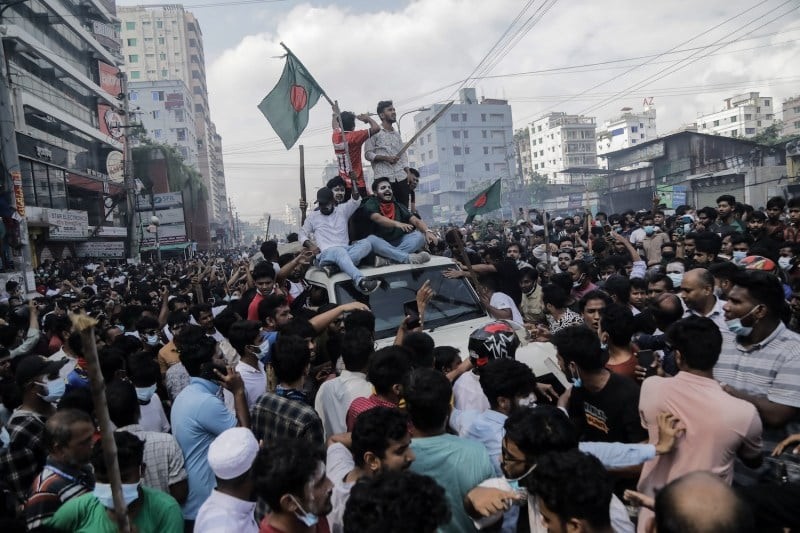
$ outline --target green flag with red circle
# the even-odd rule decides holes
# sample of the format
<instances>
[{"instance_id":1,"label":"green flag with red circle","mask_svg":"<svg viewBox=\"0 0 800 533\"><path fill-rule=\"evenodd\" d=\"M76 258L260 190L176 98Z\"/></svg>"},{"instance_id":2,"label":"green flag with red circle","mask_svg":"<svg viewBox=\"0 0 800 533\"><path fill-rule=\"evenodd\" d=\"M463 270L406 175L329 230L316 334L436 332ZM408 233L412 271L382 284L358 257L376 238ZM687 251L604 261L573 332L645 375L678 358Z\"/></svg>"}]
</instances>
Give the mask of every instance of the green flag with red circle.
<instances>
[{"instance_id":1,"label":"green flag with red circle","mask_svg":"<svg viewBox=\"0 0 800 533\"><path fill-rule=\"evenodd\" d=\"M309 111L317 102L320 96L325 93L300 61L292 53L288 53L286 63L282 74L277 84L261 102L258 107L267 119L288 150L292 147L307 126Z\"/></svg>"},{"instance_id":2,"label":"green flag with red circle","mask_svg":"<svg viewBox=\"0 0 800 533\"><path fill-rule=\"evenodd\" d=\"M468 215L465 224L470 223L476 215L481 215L499 209L501 205L500 199L501 195L501 180L497 179L491 186L481 192L471 200L464 204L464 208Z\"/></svg>"}]
</instances>

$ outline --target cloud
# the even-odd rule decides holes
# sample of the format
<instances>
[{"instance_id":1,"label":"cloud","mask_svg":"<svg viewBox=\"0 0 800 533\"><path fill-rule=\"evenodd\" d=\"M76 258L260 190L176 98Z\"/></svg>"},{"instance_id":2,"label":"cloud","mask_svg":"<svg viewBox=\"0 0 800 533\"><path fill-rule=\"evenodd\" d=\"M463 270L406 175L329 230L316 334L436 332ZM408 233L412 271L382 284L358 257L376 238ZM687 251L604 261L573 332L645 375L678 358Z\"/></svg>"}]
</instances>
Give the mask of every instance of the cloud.
<instances>
[{"instance_id":1,"label":"cloud","mask_svg":"<svg viewBox=\"0 0 800 533\"><path fill-rule=\"evenodd\" d=\"M524 4L514 0L418 0L393 10L365 13L340 4L324 6L297 5L285 14L272 31L244 36L234 47L206 55L215 58L207 68L212 116L222 137L228 190L242 216L251 220L268 211L279 215L287 202L295 205L299 196L298 149L286 151L256 106L278 80L283 66L279 41L288 44L332 98L338 99L343 110L373 111L378 99L394 99L399 113L451 97L455 83L471 72L502 34ZM775 99L778 116L780 99L791 95L798 82L791 66L798 56L796 10L746 37L763 36L733 44L681 70L623 96L613 97L617 92L661 71L694 52L666 55L662 57L552 73L488 78L471 83L483 97L509 98L516 128L548 111L587 112L601 122L614 116L624 105L639 109L644 97L654 96L658 112L658 129L661 134L693 121L698 113L719 109L726 96L755 89ZM730 41L794 6L779 8L777 0L757 7L714 31L710 28L754 5L747 0L644 2L629 0L601 2L559 2L502 59L490 74L512 74L663 53L696 35L700 36L680 48L704 46L716 41ZM311 111L309 126L299 142L306 146L306 177L310 194L321 182L322 167L334 158L330 141L330 110L322 99ZM235 31L235 27L216 28L215 21L200 19L204 32ZM750 20L754 23L735 34L724 36ZM410 131L411 117L403 119L404 131ZM586 95L570 98L596 85L600 85ZM626 70L641 63L648 64L625 75ZM597 104L610 97L610 101L595 109Z\"/></svg>"}]
</instances>

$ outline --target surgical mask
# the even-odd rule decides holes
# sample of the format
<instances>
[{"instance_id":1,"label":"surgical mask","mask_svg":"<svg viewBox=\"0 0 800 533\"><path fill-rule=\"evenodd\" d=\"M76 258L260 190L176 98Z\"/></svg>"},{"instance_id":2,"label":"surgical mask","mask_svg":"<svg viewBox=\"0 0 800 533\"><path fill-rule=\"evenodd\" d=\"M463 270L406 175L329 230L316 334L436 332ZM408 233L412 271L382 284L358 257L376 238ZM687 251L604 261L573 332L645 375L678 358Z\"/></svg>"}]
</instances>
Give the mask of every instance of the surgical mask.
<instances>
[{"instance_id":1,"label":"surgical mask","mask_svg":"<svg viewBox=\"0 0 800 533\"><path fill-rule=\"evenodd\" d=\"M291 496L295 503L299 507L300 511L294 513L298 520L299 520L307 527L312 527L316 525L320 518L316 515L306 512L294 496Z\"/></svg>"},{"instance_id":2,"label":"surgical mask","mask_svg":"<svg viewBox=\"0 0 800 533\"><path fill-rule=\"evenodd\" d=\"M152 397L156 391L156 384L150 385L152 386L141 388L136 386L136 391L137 397L139 401L145 404L149 403Z\"/></svg>"},{"instance_id":3,"label":"surgical mask","mask_svg":"<svg viewBox=\"0 0 800 533\"><path fill-rule=\"evenodd\" d=\"M118 324L115 326L123 333L125 333L125 329L124 325Z\"/></svg>"},{"instance_id":4,"label":"surgical mask","mask_svg":"<svg viewBox=\"0 0 800 533\"><path fill-rule=\"evenodd\" d=\"M652 235L655 231L655 227L651 225L647 226L643 226L645 227L643 228L647 236L648 235Z\"/></svg>"},{"instance_id":5,"label":"surgical mask","mask_svg":"<svg viewBox=\"0 0 800 533\"><path fill-rule=\"evenodd\" d=\"M526 407L531 408L536 407L537 403L536 400L536 396L533 392L527 396L517 400L517 404L521 407Z\"/></svg>"},{"instance_id":6,"label":"surgical mask","mask_svg":"<svg viewBox=\"0 0 800 533\"><path fill-rule=\"evenodd\" d=\"M144 336L146 337L145 341L147 345L151 346L155 346L159 343L159 339L157 334L155 335L148 335Z\"/></svg>"},{"instance_id":7,"label":"surgical mask","mask_svg":"<svg viewBox=\"0 0 800 533\"><path fill-rule=\"evenodd\" d=\"M265 339L259 345L255 345L251 346L258 349L257 358L262 361L269 355L270 349L270 344L269 340Z\"/></svg>"},{"instance_id":8,"label":"surgical mask","mask_svg":"<svg viewBox=\"0 0 800 533\"><path fill-rule=\"evenodd\" d=\"M601 346L601 350L606 351L608 350L608 344L606 343L601 343L600 348Z\"/></svg>"},{"instance_id":9,"label":"surgical mask","mask_svg":"<svg viewBox=\"0 0 800 533\"><path fill-rule=\"evenodd\" d=\"M583 283L585 279L585 276L583 275L582 274L578 280L573 282L573 288L579 288Z\"/></svg>"},{"instance_id":10,"label":"surgical mask","mask_svg":"<svg viewBox=\"0 0 800 533\"><path fill-rule=\"evenodd\" d=\"M572 376L572 382L573 388L578 388L582 387L582 380L579 375L575 372L571 372Z\"/></svg>"},{"instance_id":11,"label":"surgical mask","mask_svg":"<svg viewBox=\"0 0 800 533\"><path fill-rule=\"evenodd\" d=\"M781 257L778 259L778 263L781 269L786 270L790 270L792 266L792 258L790 257Z\"/></svg>"},{"instance_id":12,"label":"surgical mask","mask_svg":"<svg viewBox=\"0 0 800 533\"><path fill-rule=\"evenodd\" d=\"M506 480L511 487L514 492L519 492L523 491L527 494L527 489L520 489L519 482L526 477L531 474L534 469L535 469L537 465L534 465L528 469L524 474L516 478L506 478Z\"/></svg>"},{"instance_id":13,"label":"surgical mask","mask_svg":"<svg viewBox=\"0 0 800 533\"><path fill-rule=\"evenodd\" d=\"M66 388L66 384L64 380L60 378L51 381L47 379L43 382L37 382L37 384L45 388L47 391L46 395L38 394L42 399L50 403L56 403L63 397Z\"/></svg>"},{"instance_id":14,"label":"surgical mask","mask_svg":"<svg viewBox=\"0 0 800 533\"><path fill-rule=\"evenodd\" d=\"M667 275L672 282L674 288L678 288L681 284L683 279L683 273L667 273Z\"/></svg>"},{"instance_id":15,"label":"surgical mask","mask_svg":"<svg viewBox=\"0 0 800 533\"><path fill-rule=\"evenodd\" d=\"M741 319L747 317L757 309L760 305L757 305L741 318L737 318L726 321L726 324L729 330L737 336L746 337L752 333L753 327L751 326L744 326L741 321Z\"/></svg>"},{"instance_id":16,"label":"surgical mask","mask_svg":"<svg viewBox=\"0 0 800 533\"><path fill-rule=\"evenodd\" d=\"M733 251L732 254L733 260L737 262L741 261L743 259L747 256L747 252L743 251Z\"/></svg>"},{"instance_id":17,"label":"surgical mask","mask_svg":"<svg viewBox=\"0 0 800 533\"><path fill-rule=\"evenodd\" d=\"M103 506L108 509L114 509L114 503L111 485L107 483L96 482L93 492L94 496L98 499ZM141 481L136 483L122 484L123 499L126 506L128 506L139 497L139 488Z\"/></svg>"}]
</instances>

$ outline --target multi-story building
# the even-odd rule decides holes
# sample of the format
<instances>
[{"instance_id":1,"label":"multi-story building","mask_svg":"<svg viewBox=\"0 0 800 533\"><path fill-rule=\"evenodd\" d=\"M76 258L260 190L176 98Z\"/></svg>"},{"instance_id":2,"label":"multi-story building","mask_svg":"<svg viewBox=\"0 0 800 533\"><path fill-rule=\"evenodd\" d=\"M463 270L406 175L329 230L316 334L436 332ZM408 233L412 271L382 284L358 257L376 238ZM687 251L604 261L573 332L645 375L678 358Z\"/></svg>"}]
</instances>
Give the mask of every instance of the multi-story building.
<instances>
[{"instance_id":1,"label":"multi-story building","mask_svg":"<svg viewBox=\"0 0 800 533\"><path fill-rule=\"evenodd\" d=\"M6 62L0 66L10 87L10 99L17 139L22 187L16 197L18 209L27 219L33 261L67 256L124 258L125 227L120 205L124 205L122 161L125 133L119 114L121 92L117 66L122 62L115 27L115 2L106 0L79 3L62 0L4 2L2 40Z\"/></svg>"},{"instance_id":2,"label":"multi-story building","mask_svg":"<svg viewBox=\"0 0 800 533\"><path fill-rule=\"evenodd\" d=\"M159 80L159 81L128 82L129 108L135 120L145 128L148 138L157 143L173 146L179 151L186 165L196 168L198 164L198 146L193 109L193 99L186 85L180 80Z\"/></svg>"},{"instance_id":3,"label":"multi-story building","mask_svg":"<svg viewBox=\"0 0 800 533\"><path fill-rule=\"evenodd\" d=\"M626 107L622 109L621 115L611 120L604 122L603 126L597 133L597 156L619 150L657 138L656 121L656 108L651 104L645 103L643 111L639 113L633 112L632 108ZM598 158L599 166L605 169L606 158Z\"/></svg>"},{"instance_id":4,"label":"multi-story building","mask_svg":"<svg viewBox=\"0 0 800 533\"><path fill-rule=\"evenodd\" d=\"M697 132L701 133L743 138L752 138L774 123L775 119L773 111L773 98L760 96L760 92L750 92L731 97L724 100L724 106L722 110L698 116L697 121Z\"/></svg>"},{"instance_id":5,"label":"multi-story building","mask_svg":"<svg viewBox=\"0 0 800 533\"><path fill-rule=\"evenodd\" d=\"M597 168L596 131L596 122L594 117L588 117L581 115L568 115L563 112L554 112L541 117L528 126L531 150L531 160L533 167L533 171L548 178L552 183L558 183L560 172L568 168Z\"/></svg>"},{"instance_id":6,"label":"multi-story building","mask_svg":"<svg viewBox=\"0 0 800 533\"><path fill-rule=\"evenodd\" d=\"M192 110L194 114L195 136L197 140L197 169L201 174L210 197L208 202L209 218L219 224L223 224L228 217L224 170L221 155L221 140L210 117L202 33L197 19L180 4L119 7L120 33L125 61L124 69L130 82L151 82L173 80L180 80L187 86L192 96Z\"/></svg>"},{"instance_id":7,"label":"multi-story building","mask_svg":"<svg viewBox=\"0 0 800 533\"><path fill-rule=\"evenodd\" d=\"M523 128L514 132L514 139L517 168L517 178L520 184L530 181L533 174L533 169L531 157L530 134L528 128Z\"/></svg>"},{"instance_id":8,"label":"multi-story building","mask_svg":"<svg viewBox=\"0 0 800 533\"><path fill-rule=\"evenodd\" d=\"M424 216L446 219L463 216L463 205L473 193L474 186L500 178L507 179L513 177L515 161L511 109L506 100L484 98L478 101L474 87L459 90L459 100L422 135L408 151L409 164L417 168L420 173L416 204ZM414 116L415 129L419 131L441 108L442 104L436 104Z\"/></svg>"},{"instance_id":9,"label":"multi-story building","mask_svg":"<svg viewBox=\"0 0 800 533\"><path fill-rule=\"evenodd\" d=\"M783 125L781 135L785 137L800 135L800 95L785 99L782 104L782 119Z\"/></svg>"}]
</instances>

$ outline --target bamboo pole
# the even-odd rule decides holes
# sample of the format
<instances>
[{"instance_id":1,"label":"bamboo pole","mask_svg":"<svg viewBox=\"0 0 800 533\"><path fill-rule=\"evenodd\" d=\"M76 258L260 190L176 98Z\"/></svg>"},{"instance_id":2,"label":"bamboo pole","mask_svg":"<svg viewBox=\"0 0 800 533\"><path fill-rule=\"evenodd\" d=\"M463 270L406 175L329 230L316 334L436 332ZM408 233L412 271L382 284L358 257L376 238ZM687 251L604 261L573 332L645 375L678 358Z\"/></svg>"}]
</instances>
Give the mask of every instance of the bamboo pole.
<instances>
[{"instance_id":1,"label":"bamboo pole","mask_svg":"<svg viewBox=\"0 0 800 533\"><path fill-rule=\"evenodd\" d=\"M100 370L94 328L98 324L96 320L84 314L71 315L71 319L74 329L80 333L85 360L87 360L87 369L94 406L101 433L103 454L112 490L114 505L114 513L119 530L123 533L130 533L131 529L122 490L121 474L117 458L117 451L106 399L104 378Z\"/></svg>"},{"instance_id":2,"label":"bamboo pole","mask_svg":"<svg viewBox=\"0 0 800 533\"><path fill-rule=\"evenodd\" d=\"M307 202L306 193L305 171L304 164L304 146L299 144L300 164L300 186L301 198L305 207L305 208L301 210L301 221L300 225L302 226L306 219Z\"/></svg>"}]
</instances>

